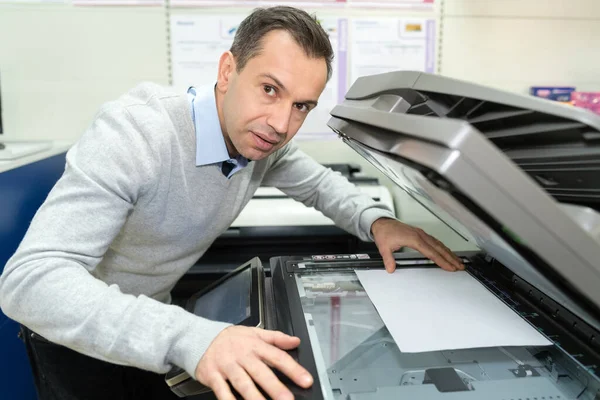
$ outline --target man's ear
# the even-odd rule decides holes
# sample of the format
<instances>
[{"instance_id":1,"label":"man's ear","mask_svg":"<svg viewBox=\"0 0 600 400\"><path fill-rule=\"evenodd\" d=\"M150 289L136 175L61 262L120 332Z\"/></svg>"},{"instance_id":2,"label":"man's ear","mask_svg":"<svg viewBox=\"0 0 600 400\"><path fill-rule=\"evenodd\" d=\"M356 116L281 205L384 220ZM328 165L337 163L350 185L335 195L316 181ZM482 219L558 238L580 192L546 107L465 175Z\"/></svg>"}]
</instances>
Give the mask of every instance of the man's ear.
<instances>
[{"instance_id":1,"label":"man's ear","mask_svg":"<svg viewBox=\"0 0 600 400\"><path fill-rule=\"evenodd\" d=\"M233 76L236 70L236 66L235 59L233 55L230 51L225 51L221 56L219 60L218 72L217 83L217 89L224 93L226 92L233 78Z\"/></svg>"}]
</instances>

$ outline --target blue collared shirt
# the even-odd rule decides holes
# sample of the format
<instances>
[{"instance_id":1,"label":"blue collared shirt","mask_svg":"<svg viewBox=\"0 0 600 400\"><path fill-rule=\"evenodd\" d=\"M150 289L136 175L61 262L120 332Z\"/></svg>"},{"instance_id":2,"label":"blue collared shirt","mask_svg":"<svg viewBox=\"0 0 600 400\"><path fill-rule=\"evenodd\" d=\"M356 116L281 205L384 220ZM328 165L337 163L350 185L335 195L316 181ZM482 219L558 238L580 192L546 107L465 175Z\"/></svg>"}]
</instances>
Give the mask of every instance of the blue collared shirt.
<instances>
[{"instance_id":1,"label":"blue collared shirt","mask_svg":"<svg viewBox=\"0 0 600 400\"><path fill-rule=\"evenodd\" d=\"M199 88L190 87L187 93L190 101L192 120L194 124L196 135L196 165L201 166L215 164L221 169L223 162L228 162L233 163L234 167L226 178L229 178L238 171L247 166L248 160L244 157L239 155L234 158L230 158L221 128L216 105L216 101L214 91L214 85L207 85Z\"/></svg>"}]
</instances>

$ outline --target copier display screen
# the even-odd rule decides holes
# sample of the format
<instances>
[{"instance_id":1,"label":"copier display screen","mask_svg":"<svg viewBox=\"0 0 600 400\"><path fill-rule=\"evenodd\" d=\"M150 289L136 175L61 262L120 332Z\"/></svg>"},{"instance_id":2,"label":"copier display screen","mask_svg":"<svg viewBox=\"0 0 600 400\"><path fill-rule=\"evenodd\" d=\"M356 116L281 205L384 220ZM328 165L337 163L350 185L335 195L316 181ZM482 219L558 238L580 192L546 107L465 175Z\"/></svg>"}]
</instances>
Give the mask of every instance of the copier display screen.
<instances>
[{"instance_id":1,"label":"copier display screen","mask_svg":"<svg viewBox=\"0 0 600 400\"><path fill-rule=\"evenodd\" d=\"M250 304L252 281L252 272L251 268L247 268L230 278L197 299L194 305L194 314L209 319L234 324L238 324L250 317L251 311L251 302Z\"/></svg>"}]
</instances>

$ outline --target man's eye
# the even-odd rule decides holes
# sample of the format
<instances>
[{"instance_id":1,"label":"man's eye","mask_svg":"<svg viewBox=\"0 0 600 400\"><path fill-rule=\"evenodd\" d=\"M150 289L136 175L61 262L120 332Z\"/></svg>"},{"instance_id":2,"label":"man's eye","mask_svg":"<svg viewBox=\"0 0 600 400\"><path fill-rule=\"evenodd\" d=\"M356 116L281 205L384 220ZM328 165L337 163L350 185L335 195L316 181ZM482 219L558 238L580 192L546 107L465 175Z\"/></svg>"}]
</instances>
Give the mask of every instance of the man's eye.
<instances>
[{"instance_id":1,"label":"man's eye","mask_svg":"<svg viewBox=\"0 0 600 400\"><path fill-rule=\"evenodd\" d=\"M309 108L307 104L303 103L296 103L295 106L298 110L305 113L309 111Z\"/></svg>"},{"instance_id":2,"label":"man's eye","mask_svg":"<svg viewBox=\"0 0 600 400\"><path fill-rule=\"evenodd\" d=\"M274 87L269 85L264 85L263 88L264 92L268 95L270 96L274 96L276 93L276 91Z\"/></svg>"}]
</instances>

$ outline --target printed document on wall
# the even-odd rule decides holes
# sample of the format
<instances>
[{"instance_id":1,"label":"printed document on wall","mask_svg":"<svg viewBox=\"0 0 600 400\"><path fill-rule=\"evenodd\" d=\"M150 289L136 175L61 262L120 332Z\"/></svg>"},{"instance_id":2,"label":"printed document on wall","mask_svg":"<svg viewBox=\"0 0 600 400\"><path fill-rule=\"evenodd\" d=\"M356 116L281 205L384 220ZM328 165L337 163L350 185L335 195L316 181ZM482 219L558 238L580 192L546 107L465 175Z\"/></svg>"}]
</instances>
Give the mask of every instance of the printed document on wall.
<instances>
[{"instance_id":1,"label":"printed document on wall","mask_svg":"<svg viewBox=\"0 0 600 400\"><path fill-rule=\"evenodd\" d=\"M191 86L199 86L216 82L219 59L223 52L229 50L238 27L246 14L231 14L229 15L171 15L171 53L173 86L184 88Z\"/></svg>"},{"instance_id":2,"label":"printed document on wall","mask_svg":"<svg viewBox=\"0 0 600 400\"><path fill-rule=\"evenodd\" d=\"M0 4L6 3L21 4L62 4L67 3L67 0L0 0Z\"/></svg>"},{"instance_id":3,"label":"printed document on wall","mask_svg":"<svg viewBox=\"0 0 600 400\"><path fill-rule=\"evenodd\" d=\"M73 5L78 6L160 6L164 5L164 0L72 0Z\"/></svg>"},{"instance_id":4,"label":"printed document on wall","mask_svg":"<svg viewBox=\"0 0 600 400\"><path fill-rule=\"evenodd\" d=\"M406 9L425 10L429 10L433 9L434 5L434 0L348 0L347 2L349 6L352 6L364 8L399 8Z\"/></svg>"},{"instance_id":5,"label":"printed document on wall","mask_svg":"<svg viewBox=\"0 0 600 400\"><path fill-rule=\"evenodd\" d=\"M327 33L329 37L334 53L334 60L332 64L332 75L318 101L318 106L309 113L299 131L297 138L309 140L328 138L335 138L335 134L326 124L330 117L330 112L333 107L343 100L347 89L347 40L348 20L344 18L330 17L322 17L319 21Z\"/></svg>"},{"instance_id":6,"label":"printed document on wall","mask_svg":"<svg viewBox=\"0 0 600 400\"><path fill-rule=\"evenodd\" d=\"M415 70L435 73L436 23L434 19L416 18L365 18L351 20L351 46L350 50L352 67L350 76L352 84L360 76L370 75L399 70Z\"/></svg>"},{"instance_id":7,"label":"printed document on wall","mask_svg":"<svg viewBox=\"0 0 600 400\"><path fill-rule=\"evenodd\" d=\"M343 6L346 2L346 0L171 0L170 5L174 7L187 7L191 6L202 7L252 7L281 5L285 5L297 7L311 7L334 6ZM430 0L405 0L403 1L415 2L432 1Z\"/></svg>"}]
</instances>

